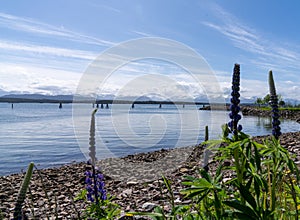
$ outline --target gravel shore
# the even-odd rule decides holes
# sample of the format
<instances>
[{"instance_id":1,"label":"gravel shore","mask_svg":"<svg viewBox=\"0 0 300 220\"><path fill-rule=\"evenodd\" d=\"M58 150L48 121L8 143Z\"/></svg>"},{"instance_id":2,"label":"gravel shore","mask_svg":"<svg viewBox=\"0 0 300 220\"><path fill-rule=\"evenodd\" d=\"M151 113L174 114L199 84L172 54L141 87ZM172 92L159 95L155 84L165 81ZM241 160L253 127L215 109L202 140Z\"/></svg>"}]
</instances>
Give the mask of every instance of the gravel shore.
<instances>
[{"instance_id":1,"label":"gravel shore","mask_svg":"<svg viewBox=\"0 0 300 220\"><path fill-rule=\"evenodd\" d=\"M104 160L99 162L105 176L105 187L110 194L115 197L114 202L120 205L124 212L133 211L150 211L157 204L163 205L167 211L170 207L165 197L166 189L160 176L163 174L171 179L175 197L175 201L179 203L188 203L191 201L184 201L179 192L183 188L180 183L185 175L195 175L196 171L202 166L202 155L203 149L200 145L195 147L181 148L173 150L161 150L156 152L133 155L123 158L119 158ZM55 219L57 213L59 219L77 219L84 209L86 204L81 201L73 201L74 197L84 188L84 171L91 167L85 163L76 163L55 168L35 170L31 180L30 193L28 192L27 198L24 205L24 212L32 220L32 211L37 219L44 219L48 216L51 219ZM16 200L17 193L24 174L14 174L0 177L0 199L1 209L4 214L5 219L11 219L13 210ZM296 154L296 163L300 163L300 132L294 132L292 133L286 133L281 136L281 142L291 153ZM159 168L155 162L163 159L170 162L171 160L165 158L171 155L175 159L174 166L169 163L169 168L159 173L156 168ZM177 164L176 159L176 155L182 155L183 152L189 152L185 161ZM145 169L152 172L154 175L148 175ZM118 177L119 172L124 174ZM138 174L132 176L132 172ZM259 140L263 137L257 137Z\"/></svg>"},{"instance_id":2,"label":"gravel shore","mask_svg":"<svg viewBox=\"0 0 300 220\"><path fill-rule=\"evenodd\" d=\"M109 193L114 197L114 202L120 205L123 212L134 211L151 211L155 205L162 205L166 211L171 208L166 198L167 190L164 185L160 175L164 175L171 180L176 203L189 203L190 201L183 199L179 192L182 188L181 182L186 175L196 175L197 171L202 165L202 158L203 148L200 144L199 146L179 148L171 150L163 149L159 151L128 156L123 158L115 158L98 161L98 165L104 174L105 178L105 187ZM28 193L23 207L24 213L29 219L33 219L33 215L37 219L74 219L78 219L84 209L86 204L81 201L74 201L74 197L79 194L84 187L84 171L91 168L84 162L66 165L56 168L35 170L31 180L30 189ZM0 208L5 219L12 219L13 212L19 187L25 174L20 173L7 176L0 177ZM300 131L298 132L285 133L281 137L281 144L288 149L291 153L296 155L295 159L296 163L300 163ZM255 137L255 139L261 139L265 137ZM213 166L213 161L210 161L210 166Z\"/></svg>"}]
</instances>

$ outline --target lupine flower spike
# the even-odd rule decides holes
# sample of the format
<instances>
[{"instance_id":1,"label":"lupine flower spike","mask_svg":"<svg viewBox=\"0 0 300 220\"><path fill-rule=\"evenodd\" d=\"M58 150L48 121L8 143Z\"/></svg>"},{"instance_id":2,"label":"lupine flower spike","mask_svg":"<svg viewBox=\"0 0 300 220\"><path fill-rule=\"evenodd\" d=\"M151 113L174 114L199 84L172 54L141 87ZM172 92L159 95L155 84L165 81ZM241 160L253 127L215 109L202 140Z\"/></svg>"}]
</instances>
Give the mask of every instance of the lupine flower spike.
<instances>
[{"instance_id":1,"label":"lupine flower spike","mask_svg":"<svg viewBox=\"0 0 300 220\"><path fill-rule=\"evenodd\" d=\"M97 109L95 109L92 114L90 130L90 140L89 138L90 149L89 147L90 153L89 151L90 160L89 162L92 166L92 171L88 170L85 172L86 180L85 179L87 194L87 199L92 202L96 201L96 204L99 204L99 199L101 200L105 200L107 199L106 195L106 191L104 188L105 185L103 180L103 176L97 168L96 170L95 163L96 159L95 140L95 114L97 111Z\"/></svg>"},{"instance_id":2,"label":"lupine flower spike","mask_svg":"<svg viewBox=\"0 0 300 220\"><path fill-rule=\"evenodd\" d=\"M92 112L90 128L90 132L89 145L90 145L89 150L90 162L92 166L95 166L96 157L95 142L95 115L97 111L97 109L93 109L95 110Z\"/></svg>"},{"instance_id":3,"label":"lupine flower spike","mask_svg":"<svg viewBox=\"0 0 300 220\"><path fill-rule=\"evenodd\" d=\"M102 200L107 200L106 191L104 188L105 185L103 179L104 179L102 174L100 173L94 172L96 173L89 171L91 170L87 170L85 173L86 179L85 181L86 185L87 195L87 199L92 202L96 201L96 205L97 204L99 203L99 199Z\"/></svg>"},{"instance_id":4,"label":"lupine flower spike","mask_svg":"<svg viewBox=\"0 0 300 220\"><path fill-rule=\"evenodd\" d=\"M210 154L211 154L211 151L208 149L206 149L204 150L203 159L203 168L207 173L209 169L209 167L208 166ZM208 141L209 137L209 135L208 126L205 126L205 137L204 141ZM206 148L206 146L204 147Z\"/></svg>"},{"instance_id":5,"label":"lupine flower spike","mask_svg":"<svg viewBox=\"0 0 300 220\"><path fill-rule=\"evenodd\" d=\"M231 99L230 112L229 116L231 120L228 122L228 126L232 134L237 135L238 132L242 130L242 126L240 125L238 125L238 121L241 119L241 115L239 113L240 109L239 105L240 101L239 97L240 97L239 89L240 91L240 66L239 64L235 64L234 69L232 81L232 91L231 95L232 97Z\"/></svg>"},{"instance_id":6,"label":"lupine flower spike","mask_svg":"<svg viewBox=\"0 0 300 220\"><path fill-rule=\"evenodd\" d=\"M273 135L277 140L281 134L281 131L279 117L280 117L278 107L278 97L277 97L275 85L273 77L272 71L269 71L269 84L270 100L270 104L272 108L272 128L273 126L272 133Z\"/></svg>"}]
</instances>

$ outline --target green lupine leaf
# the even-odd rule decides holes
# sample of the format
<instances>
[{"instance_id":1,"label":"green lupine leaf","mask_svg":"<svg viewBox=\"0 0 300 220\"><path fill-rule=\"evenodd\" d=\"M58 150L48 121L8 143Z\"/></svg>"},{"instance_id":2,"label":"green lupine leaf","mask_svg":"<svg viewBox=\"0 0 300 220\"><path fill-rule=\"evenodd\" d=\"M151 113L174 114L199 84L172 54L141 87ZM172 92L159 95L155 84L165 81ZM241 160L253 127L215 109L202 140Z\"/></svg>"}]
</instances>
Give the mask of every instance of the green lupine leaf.
<instances>
[{"instance_id":1,"label":"green lupine leaf","mask_svg":"<svg viewBox=\"0 0 300 220\"><path fill-rule=\"evenodd\" d=\"M275 151L273 150L275 149L270 148L266 148L266 149L261 150L261 152L259 152L263 155L261 156L268 156Z\"/></svg>"},{"instance_id":2,"label":"green lupine leaf","mask_svg":"<svg viewBox=\"0 0 300 220\"><path fill-rule=\"evenodd\" d=\"M189 206L185 205L178 205L180 206L176 206L172 212L172 215L180 214L184 213L189 210Z\"/></svg>"},{"instance_id":3,"label":"green lupine leaf","mask_svg":"<svg viewBox=\"0 0 300 220\"><path fill-rule=\"evenodd\" d=\"M261 157L259 153L257 148L258 148L256 144L254 143L253 147L254 145L255 160L256 166L258 171L261 171Z\"/></svg>"},{"instance_id":4,"label":"green lupine leaf","mask_svg":"<svg viewBox=\"0 0 300 220\"><path fill-rule=\"evenodd\" d=\"M242 196L251 206L255 211L257 207L257 206L256 202L254 198L251 194L250 192L245 186L241 185L239 187L240 192Z\"/></svg>"},{"instance_id":5,"label":"green lupine leaf","mask_svg":"<svg viewBox=\"0 0 300 220\"><path fill-rule=\"evenodd\" d=\"M182 185L190 186L194 185L194 182L181 182Z\"/></svg>"},{"instance_id":6,"label":"green lupine leaf","mask_svg":"<svg viewBox=\"0 0 300 220\"><path fill-rule=\"evenodd\" d=\"M235 212L231 215L234 215L232 216L240 220L257 220L257 218L249 216L249 215L239 212Z\"/></svg>"},{"instance_id":7,"label":"green lupine leaf","mask_svg":"<svg viewBox=\"0 0 300 220\"><path fill-rule=\"evenodd\" d=\"M250 189L253 178L252 176L251 176L245 187L248 192L249 190Z\"/></svg>"},{"instance_id":8,"label":"green lupine leaf","mask_svg":"<svg viewBox=\"0 0 300 220\"><path fill-rule=\"evenodd\" d=\"M34 164L32 161L28 166L28 168L23 180L21 187L20 187L18 195L16 204L15 206L13 216L14 214L14 219L20 219L22 215L22 205L26 197L26 193L29 187L31 178L32 176L34 165Z\"/></svg>"},{"instance_id":9,"label":"green lupine leaf","mask_svg":"<svg viewBox=\"0 0 300 220\"><path fill-rule=\"evenodd\" d=\"M205 179L203 178L199 178L192 182L186 182L185 185L192 185L198 188L204 189L209 188L213 188L213 185Z\"/></svg>"},{"instance_id":10,"label":"green lupine leaf","mask_svg":"<svg viewBox=\"0 0 300 220\"><path fill-rule=\"evenodd\" d=\"M201 169L200 172L200 174L202 177L203 178L209 182L212 182L210 174L203 169Z\"/></svg>"},{"instance_id":11,"label":"green lupine leaf","mask_svg":"<svg viewBox=\"0 0 300 220\"><path fill-rule=\"evenodd\" d=\"M206 196L207 198L208 192L209 194L209 190L206 190L204 194L203 192L203 195L197 199L197 203L199 204Z\"/></svg>"},{"instance_id":12,"label":"green lupine leaf","mask_svg":"<svg viewBox=\"0 0 300 220\"><path fill-rule=\"evenodd\" d=\"M187 194L195 192L201 192L207 190L207 188L193 187L189 188L187 188L180 191L182 194Z\"/></svg>"},{"instance_id":13,"label":"green lupine leaf","mask_svg":"<svg viewBox=\"0 0 300 220\"><path fill-rule=\"evenodd\" d=\"M173 193L171 187L170 180L167 179L163 176L162 176L164 183L166 186L169 193L172 194Z\"/></svg>"},{"instance_id":14,"label":"green lupine leaf","mask_svg":"<svg viewBox=\"0 0 300 220\"><path fill-rule=\"evenodd\" d=\"M218 194L215 190L214 193L214 202L216 210L216 213L219 220L221 217L221 202L218 196Z\"/></svg>"},{"instance_id":15,"label":"green lupine leaf","mask_svg":"<svg viewBox=\"0 0 300 220\"><path fill-rule=\"evenodd\" d=\"M144 212L130 212L127 214L141 216L157 217L161 217L161 219L164 219L163 216L164 218L164 215L160 213L156 213Z\"/></svg>"},{"instance_id":16,"label":"green lupine leaf","mask_svg":"<svg viewBox=\"0 0 300 220\"><path fill-rule=\"evenodd\" d=\"M259 215L258 217L255 212L249 207L243 204L238 201L224 201L223 203L235 209L240 211L243 214L248 216L248 219L254 219L254 220L258 219Z\"/></svg>"},{"instance_id":17,"label":"green lupine leaf","mask_svg":"<svg viewBox=\"0 0 300 220\"><path fill-rule=\"evenodd\" d=\"M147 212L130 212L127 214L142 216L146 216L150 217L155 220L165 220L166 218L167 217L171 217L173 216L165 216L164 213L163 209L161 207L157 206L157 208L156 206L153 213Z\"/></svg>"},{"instance_id":18,"label":"green lupine leaf","mask_svg":"<svg viewBox=\"0 0 300 220\"><path fill-rule=\"evenodd\" d=\"M190 189L181 190L180 193L182 194L186 194L186 197L190 197L190 198L200 195L204 192L208 191L209 190L205 189L200 188L202 189L196 188L188 188Z\"/></svg>"},{"instance_id":19,"label":"green lupine leaf","mask_svg":"<svg viewBox=\"0 0 300 220\"><path fill-rule=\"evenodd\" d=\"M192 176L184 176L185 179L190 181L194 181L196 178Z\"/></svg>"},{"instance_id":20,"label":"green lupine leaf","mask_svg":"<svg viewBox=\"0 0 300 220\"><path fill-rule=\"evenodd\" d=\"M259 178L260 177L254 176L254 187L255 193L258 199L259 197L259 196L261 193L260 186L262 186L262 184Z\"/></svg>"},{"instance_id":21,"label":"green lupine leaf","mask_svg":"<svg viewBox=\"0 0 300 220\"><path fill-rule=\"evenodd\" d=\"M266 146L255 141L252 141L252 142L257 148L262 149L266 148Z\"/></svg>"}]
</instances>

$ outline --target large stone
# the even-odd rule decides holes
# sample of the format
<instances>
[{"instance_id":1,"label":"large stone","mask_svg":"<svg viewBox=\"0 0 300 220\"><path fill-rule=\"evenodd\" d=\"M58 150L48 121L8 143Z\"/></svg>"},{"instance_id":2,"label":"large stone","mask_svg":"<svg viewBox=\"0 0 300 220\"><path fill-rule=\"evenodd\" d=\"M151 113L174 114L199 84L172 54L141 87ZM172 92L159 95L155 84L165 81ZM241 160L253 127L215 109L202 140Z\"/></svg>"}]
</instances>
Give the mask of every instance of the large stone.
<instances>
[{"instance_id":1,"label":"large stone","mask_svg":"<svg viewBox=\"0 0 300 220\"><path fill-rule=\"evenodd\" d=\"M143 204L142 207L145 211L152 211L157 205L157 204L149 202L147 202Z\"/></svg>"}]
</instances>

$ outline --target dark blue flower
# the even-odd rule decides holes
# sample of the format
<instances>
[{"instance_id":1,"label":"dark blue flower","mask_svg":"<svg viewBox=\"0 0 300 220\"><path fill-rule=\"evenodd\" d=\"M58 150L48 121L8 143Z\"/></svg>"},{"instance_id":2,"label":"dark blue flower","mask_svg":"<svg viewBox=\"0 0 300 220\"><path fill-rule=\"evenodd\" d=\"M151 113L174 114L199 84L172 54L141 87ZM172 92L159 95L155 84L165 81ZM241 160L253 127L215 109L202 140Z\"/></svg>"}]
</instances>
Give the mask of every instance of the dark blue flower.
<instances>
[{"instance_id":1,"label":"dark blue flower","mask_svg":"<svg viewBox=\"0 0 300 220\"><path fill-rule=\"evenodd\" d=\"M99 200L107 200L106 191L104 188L105 187L104 178L103 174L99 173L99 171L94 168L93 167L93 171L87 170L85 173L86 179L85 179L87 194L87 199L92 202L96 201L97 204Z\"/></svg>"},{"instance_id":2,"label":"dark blue flower","mask_svg":"<svg viewBox=\"0 0 300 220\"><path fill-rule=\"evenodd\" d=\"M92 166L92 170L87 170L85 173L86 179L85 179L87 194L87 199L92 202L96 201L96 205L97 204L102 200L106 200L106 191L104 188L105 184L104 183L104 178L97 167L95 167L96 158L95 135L95 114L98 110L96 108L92 113L90 129L89 148L89 153L90 159L88 160L88 164Z\"/></svg>"},{"instance_id":3,"label":"dark blue flower","mask_svg":"<svg viewBox=\"0 0 300 220\"><path fill-rule=\"evenodd\" d=\"M239 92L240 88L240 66L239 64L235 64L234 69L232 80L232 90L231 94L232 98L231 99L230 111L229 116L231 120L228 122L228 126L231 132L235 135L240 131L242 130L242 126L240 125L238 125L238 121L241 119L241 115L239 114L240 110L239 104L240 102L240 98L239 100L240 94Z\"/></svg>"},{"instance_id":4,"label":"dark blue flower","mask_svg":"<svg viewBox=\"0 0 300 220\"><path fill-rule=\"evenodd\" d=\"M275 85L272 72L271 70L269 73L269 84L270 96L270 100L269 104L271 105L272 111L272 134L277 140L281 134L281 129L279 125L280 125L279 117L280 117L278 106L278 97L277 97Z\"/></svg>"}]
</instances>

